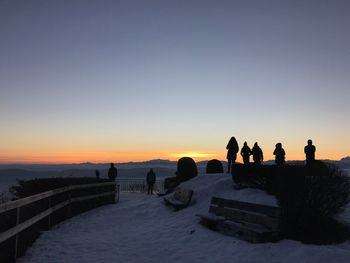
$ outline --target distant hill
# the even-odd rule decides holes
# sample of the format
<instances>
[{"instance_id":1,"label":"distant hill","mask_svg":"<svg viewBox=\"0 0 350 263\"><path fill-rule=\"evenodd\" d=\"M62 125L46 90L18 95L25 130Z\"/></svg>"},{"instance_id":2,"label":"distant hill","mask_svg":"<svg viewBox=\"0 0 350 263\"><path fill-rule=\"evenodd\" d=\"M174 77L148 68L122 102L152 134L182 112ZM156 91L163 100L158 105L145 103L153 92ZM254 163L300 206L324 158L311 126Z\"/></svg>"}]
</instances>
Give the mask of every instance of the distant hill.
<instances>
[{"instance_id":1,"label":"distant hill","mask_svg":"<svg viewBox=\"0 0 350 263\"><path fill-rule=\"evenodd\" d=\"M0 165L0 170L15 170L38 171L59 171L63 172L68 173L67 170L75 171L76 170L87 170L91 171L98 170L106 170L110 167L110 163L100 163L84 162L86 163L68 164L16 164ZM134 162L116 163L117 169L124 169L147 168L165 168L176 169L177 161L173 161L161 159L156 159L140 162ZM350 156L342 158L338 161L334 160L324 160L324 161L336 163L342 167L348 167L350 170ZM209 160L201 161L196 163L198 167L205 167L208 161ZM299 163L303 163L303 161L297 160L290 160L286 162L295 164ZM266 164L274 164L274 160L268 160L263 162ZM227 165L227 161L222 161L223 165Z\"/></svg>"},{"instance_id":2,"label":"distant hill","mask_svg":"<svg viewBox=\"0 0 350 263\"><path fill-rule=\"evenodd\" d=\"M25 170L40 171L54 171L73 170L77 169L82 170L91 170L108 169L111 163L100 163L84 162L86 163L68 164L6 164L0 165L0 170L21 169ZM159 159L152 160L141 162L136 162L116 163L116 166L122 168L148 167L152 166L153 167L176 166L176 161L165 160Z\"/></svg>"},{"instance_id":3,"label":"distant hill","mask_svg":"<svg viewBox=\"0 0 350 263\"><path fill-rule=\"evenodd\" d=\"M110 163L95 163L85 162L87 163L71 164L55 164L51 165L45 164L24 164L0 165L0 192L9 186L16 184L16 179L25 179L49 177L81 176L95 176L95 170L99 170L101 178L107 178L107 174ZM142 162L115 163L118 170L118 178L144 178L150 168L153 168L156 173L158 179L175 176L175 174L177 167L177 161L173 161L160 159L156 159ZM345 157L339 161L325 160L325 161L338 164L341 169L350 172L350 157ZM199 173L204 173L207 161L197 162ZM305 161L288 161L289 164L301 164ZM274 160L264 161L264 164L274 164ZM227 161L222 161L222 162L226 170L227 165Z\"/></svg>"},{"instance_id":4,"label":"distant hill","mask_svg":"<svg viewBox=\"0 0 350 263\"><path fill-rule=\"evenodd\" d=\"M350 157L348 156L343 158L339 161L344 162L349 162L350 164Z\"/></svg>"}]
</instances>

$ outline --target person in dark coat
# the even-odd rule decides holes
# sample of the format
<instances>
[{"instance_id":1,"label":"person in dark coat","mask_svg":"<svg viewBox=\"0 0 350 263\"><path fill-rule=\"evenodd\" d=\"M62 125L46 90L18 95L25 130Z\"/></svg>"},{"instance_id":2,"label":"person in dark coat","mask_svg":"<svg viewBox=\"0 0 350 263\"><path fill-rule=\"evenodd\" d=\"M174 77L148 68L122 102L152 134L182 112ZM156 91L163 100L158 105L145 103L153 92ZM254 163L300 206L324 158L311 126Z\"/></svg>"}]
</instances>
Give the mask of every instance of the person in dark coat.
<instances>
[{"instance_id":1,"label":"person in dark coat","mask_svg":"<svg viewBox=\"0 0 350 263\"><path fill-rule=\"evenodd\" d=\"M249 146L248 147L247 142L244 142L244 144L242 148L240 153L243 159L243 163L245 164L249 164L249 159L251 154L251 150Z\"/></svg>"},{"instance_id":2,"label":"person in dark coat","mask_svg":"<svg viewBox=\"0 0 350 263\"><path fill-rule=\"evenodd\" d=\"M310 139L309 139L306 146L304 148L304 152L306 155L306 163L307 165L313 163L315 160L315 155L316 147L312 144L312 140Z\"/></svg>"},{"instance_id":3,"label":"person in dark coat","mask_svg":"<svg viewBox=\"0 0 350 263\"><path fill-rule=\"evenodd\" d=\"M282 144L277 142L276 147L273 153L275 156L275 162L277 165L281 165L285 163L285 152L283 148L282 149Z\"/></svg>"},{"instance_id":4,"label":"person in dark coat","mask_svg":"<svg viewBox=\"0 0 350 263\"><path fill-rule=\"evenodd\" d=\"M231 167L231 163L233 163L234 164L236 160L238 151L239 151L239 147L237 142L235 138L236 137L231 137L231 138L226 147L226 148L228 151L227 155L228 165L228 169L227 173L230 173Z\"/></svg>"},{"instance_id":5,"label":"person in dark coat","mask_svg":"<svg viewBox=\"0 0 350 263\"><path fill-rule=\"evenodd\" d=\"M153 192L153 187L155 183L156 179L156 176L152 168L151 168L149 172L148 171L146 179L148 188L147 192L148 196L150 193L152 196Z\"/></svg>"},{"instance_id":6,"label":"person in dark coat","mask_svg":"<svg viewBox=\"0 0 350 263\"><path fill-rule=\"evenodd\" d=\"M263 153L261 148L259 147L257 142L256 141L251 151L252 156L253 154L253 159L254 163L260 165L263 160Z\"/></svg>"},{"instance_id":7,"label":"person in dark coat","mask_svg":"<svg viewBox=\"0 0 350 263\"><path fill-rule=\"evenodd\" d=\"M117 168L113 166L115 165L112 163L111 164L111 165L108 171L108 178L111 180L115 181L117 176Z\"/></svg>"}]
</instances>

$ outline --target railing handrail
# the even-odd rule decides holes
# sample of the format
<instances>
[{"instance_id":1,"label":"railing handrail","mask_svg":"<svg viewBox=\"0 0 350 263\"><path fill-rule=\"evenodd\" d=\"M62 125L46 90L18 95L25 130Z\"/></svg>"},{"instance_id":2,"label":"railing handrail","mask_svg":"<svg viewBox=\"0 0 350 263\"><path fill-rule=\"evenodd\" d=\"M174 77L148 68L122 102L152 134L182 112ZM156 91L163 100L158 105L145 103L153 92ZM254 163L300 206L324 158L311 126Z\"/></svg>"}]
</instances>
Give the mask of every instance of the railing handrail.
<instances>
[{"instance_id":1,"label":"railing handrail","mask_svg":"<svg viewBox=\"0 0 350 263\"><path fill-rule=\"evenodd\" d=\"M109 196L113 195L114 203L115 201L115 194L118 193L118 202L119 200L119 184L118 186L114 180L113 182L95 183L90 184L72 185L60 188L55 189L41 193L24 198L8 202L0 205L0 215L10 210L16 209L16 225L5 230L0 233L0 244L5 241L12 237L16 238L15 239L14 246L14 255L13 259L16 260L18 253L18 245L19 233L43 219L48 217L48 226L51 227L51 215L56 211L64 207L68 206L68 214L70 214L70 207L72 203ZM70 192L65 200L53 206L51 204L52 195L53 196L70 191L77 189L94 188L106 186L110 186L108 185L114 186L113 191L106 191L102 193L95 194L89 194L72 198ZM20 213L21 207L28 205L40 200L46 199L48 197L48 208L45 210L38 213L22 222L20 220Z\"/></svg>"},{"instance_id":2,"label":"railing handrail","mask_svg":"<svg viewBox=\"0 0 350 263\"><path fill-rule=\"evenodd\" d=\"M7 211L23 206L24 206L29 204L46 198L52 196L72 190L77 189L86 188L97 187L101 187L110 185L114 185L117 183L115 182L106 182L104 183L85 184L81 185L72 185L60 188L58 188L41 193L30 196L16 200L7 202L0 204L0 214Z\"/></svg>"},{"instance_id":3,"label":"railing handrail","mask_svg":"<svg viewBox=\"0 0 350 263\"><path fill-rule=\"evenodd\" d=\"M118 184L120 187L120 192L139 192L143 193L147 191L147 181L145 177L145 179L139 178L134 179L130 178L122 178L116 180ZM157 192L162 193L164 192L164 180L160 179L159 179L155 181L153 190Z\"/></svg>"}]
</instances>

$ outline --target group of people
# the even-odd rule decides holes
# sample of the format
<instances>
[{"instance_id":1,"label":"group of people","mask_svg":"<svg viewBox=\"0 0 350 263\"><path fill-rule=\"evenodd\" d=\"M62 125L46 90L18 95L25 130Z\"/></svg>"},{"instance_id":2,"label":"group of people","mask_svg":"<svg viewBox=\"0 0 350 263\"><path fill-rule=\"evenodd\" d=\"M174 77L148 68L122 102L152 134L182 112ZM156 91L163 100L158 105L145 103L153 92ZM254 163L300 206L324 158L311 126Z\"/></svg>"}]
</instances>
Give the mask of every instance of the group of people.
<instances>
[{"instance_id":1,"label":"group of people","mask_svg":"<svg viewBox=\"0 0 350 263\"><path fill-rule=\"evenodd\" d=\"M244 142L243 146L240 152L244 164L250 164L250 156L253 156L253 162L259 166L263 160L263 152L256 141L252 149L248 146L247 142ZM236 161L239 148L237 141L235 137L231 137L226 147L227 150L228 170L227 172L230 173L232 164ZM312 143L313 140L309 139L304 149L304 152L306 156L306 163L309 164L315 161L315 157L316 147ZM285 163L285 156L286 154L283 148L281 143L277 143L274 150L273 155L275 155L275 162L277 165L281 165Z\"/></svg>"},{"instance_id":2,"label":"group of people","mask_svg":"<svg viewBox=\"0 0 350 263\"><path fill-rule=\"evenodd\" d=\"M250 156L252 156L254 164L260 165L264 159L262 150L256 141L252 149L251 150L246 141L245 141L240 152L244 164L250 164ZM239 151L239 146L235 137L231 137L226 147L227 150L228 170L227 172L230 173L232 164L234 164L237 158L237 154ZM316 147L312 144L312 140L310 138L304 148L304 152L306 156L306 163L309 164L315 161L315 157ZM274 150L273 155L275 155L275 163L278 165L283 165L285 162L285 156L286 154L283 148L281 143L277 143ZM156 175L152 168L147 172L146 180L148 188L147 190L147 194L153 194L153 187L156 181ZM117 169L112 162L108 171L108 179L115 181L118 174ZM98 171L96 171L96 178L100 175Z\"/></svg>"}]
</instances>

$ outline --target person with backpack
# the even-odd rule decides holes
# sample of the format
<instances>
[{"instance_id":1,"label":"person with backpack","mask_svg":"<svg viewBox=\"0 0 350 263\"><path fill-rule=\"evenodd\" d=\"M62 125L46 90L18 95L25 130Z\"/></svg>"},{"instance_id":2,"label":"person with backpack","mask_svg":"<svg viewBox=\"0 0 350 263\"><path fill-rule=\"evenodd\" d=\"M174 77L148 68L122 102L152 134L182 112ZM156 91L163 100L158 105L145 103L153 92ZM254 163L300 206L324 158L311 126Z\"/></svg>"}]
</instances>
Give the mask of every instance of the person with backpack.
<instances>
[{"instance_id":1,"label":"person with backpack","mask_svg":"<svg viewBox=\"0 0 350 263\"><path fill-rule=\"evenodd\" d=\"M304 152L306 156L306 164L308 165L314 162L315 162L315 155L316 147L312 144L312 140L310 139L309 139L306 146L305 145Z\"/></svg>"},{"instance_id":2,"label":"person with backpack","mask_svg":"<svg viewBox=\"0 0 350 263\"><path fill-rule=\"evenodd\" d=\"M244 142L244 144L242 148L240 153L243 159L243 163L245 164L249 164L249 159L251 154L251 150L249 146L248 147L247 142Z\"/></svg>"},{"instance_id":3,"label":"person with backpack","mask_svg":"<svg viewBox=\"0 0 350 263\"><path fill-rule=\"evenodd\" d=\"M255 164L260 165L263 160L263 153L261 148L259 147L257 142L256 141L251 151L251 153L253 156L253 160Z\"/></svg>"},{"instance_id":4,"label":"person with backpack","mask_svg":"<svg viewBox=\"0 0 350 263\"><path fill-rule=\"evenodd\" d=\"M147 190L147 194L150 195L150 194L153 195L153 187L155 183L156 179L156 176L152 168L151 168L149 172L147 174L146 180L148 188Z\"/></svg>"},{"instance_id":5,"label":"person with backpack","mask_svg":"<svg viewBox=\"0 0 350 263\"><path fill-rule=\"evenodd\" d=\"M275 156L275 163L278 165L283 165L285 162L285 152L283 148L282 149L282 144L277 142L276 147L273 153Z\"/></svg>"}]
</instances>

